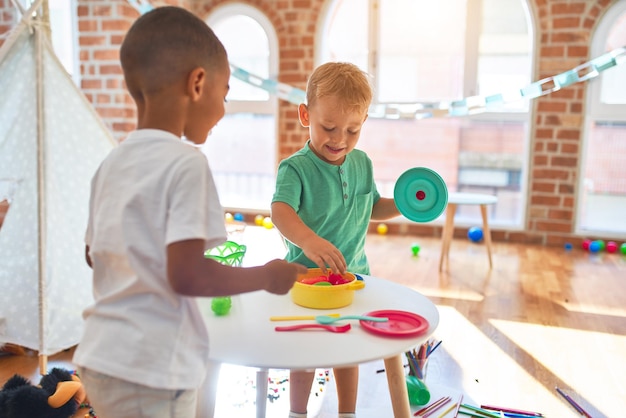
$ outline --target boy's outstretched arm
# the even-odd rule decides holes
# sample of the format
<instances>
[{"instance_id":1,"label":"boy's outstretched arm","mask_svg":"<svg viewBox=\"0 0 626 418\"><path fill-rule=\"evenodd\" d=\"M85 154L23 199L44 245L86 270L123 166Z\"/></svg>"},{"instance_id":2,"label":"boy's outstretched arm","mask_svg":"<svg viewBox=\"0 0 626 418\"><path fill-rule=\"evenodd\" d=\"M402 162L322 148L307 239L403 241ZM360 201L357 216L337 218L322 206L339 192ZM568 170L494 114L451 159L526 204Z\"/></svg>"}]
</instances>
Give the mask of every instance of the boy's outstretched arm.
<instances>
[{"instance_id":1,"label":"boy's outstretched arm","mask_svg":"<svg viewBox=\"0 0 626 418\"><path fill-rule=\"evenodd\" d=\"M180 294L190 296L222 296L239 294L259 290L264 290L276 294L286 294L292 287L299 274L306 273L306 268L301 265L280 260L273 260L262 266L245 268L223 265L214 260L204 258L204 241L199 239L175 242L167 246L167 274L168 280L174 291Z\"/></svg>"},{"instance_id":2,"label":"boy's outstretched arm","mask_svg":"<svg viewBox=\"0 0 626 418\"><path fill-rule=\"evenodd\" d=\"M401 215L395 204L394 200L390 198L381 198L374 204L372 211L371 220L386 220Z\"/></svg>"},{"instance_id":3,"label":"boy's outstretched arm","mask_svg":"<svg viewBox=\"0 0 626 418\"><path fill-rule=\"evenodd\" d=\"M302 249L305 255L319 267L320 267L325 275L327 272L327 265L332 271L344 274L347 269L347 265L342 253L331 243L319 236L303 222L293 208L288 204L281 202L273 202L271 206L271 217L273 223L284 237L291 242Z\"/></svg>"}]
</instances>

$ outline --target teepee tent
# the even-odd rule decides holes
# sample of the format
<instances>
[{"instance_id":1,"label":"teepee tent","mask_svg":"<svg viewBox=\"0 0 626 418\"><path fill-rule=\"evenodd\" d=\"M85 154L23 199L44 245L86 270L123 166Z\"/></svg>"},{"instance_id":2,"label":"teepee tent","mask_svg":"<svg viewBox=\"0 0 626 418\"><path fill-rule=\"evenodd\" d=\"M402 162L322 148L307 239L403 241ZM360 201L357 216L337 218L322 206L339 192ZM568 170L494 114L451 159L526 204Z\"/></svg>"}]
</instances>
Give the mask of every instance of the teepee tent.
<instances>
[{"instance_id":1,"label":"teepee tent","mask_svg":"<svg viewBox=\"0 0 626 418\"><path fill-rule=\"evenodd\" d=\"M54 54L38 12L43 0L38 0L26 11L22 9L22 19L9 35L0 49L0 180L7 190L13 190L8 211L0 231L0 344L11 343L39 351L41 372L45 374L47 356L78 344L83 329L82 310L92 302L91 272L84 259L84 233L87 221L90 179L101 161L115 145L114 140L87 100L73 82Z\"/></svg>"}]
</instances>

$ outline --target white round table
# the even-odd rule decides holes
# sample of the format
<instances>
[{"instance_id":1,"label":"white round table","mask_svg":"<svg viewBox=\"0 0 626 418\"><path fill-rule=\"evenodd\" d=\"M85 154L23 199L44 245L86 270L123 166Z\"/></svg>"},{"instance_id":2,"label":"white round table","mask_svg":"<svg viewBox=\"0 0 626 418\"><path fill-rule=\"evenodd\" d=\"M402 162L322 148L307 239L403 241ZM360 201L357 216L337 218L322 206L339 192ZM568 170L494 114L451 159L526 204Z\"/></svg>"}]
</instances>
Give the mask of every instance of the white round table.
<instances>
[{"instance_id":1,"label":"white round table","mask_svg":"<svg viewBox=\"0 0 626 418\"><path fill-rule=\"evenodd\" d=\"M487 206L497 203L497 197L492 195L471 193L449 193L448 198L448 204L446 210L446 218L442 233L442 246L439 267L439 271L442 271L444 260L449 260L449 251L451 242L453 237L454 227L454 221L457 205L479 205L483 224L483 236L486 245L489 263L489 267L493 268L492 259L492 246L491 235L488 222L487 210Z\"/></svg>"},{"instance_id":2,"label":"white round table","mask_svg":"<svg viewBox=\"0 0 626 418\"><path fill-rule=\"evenodd\" d=\"M409 288L390 281L369 276L362 276L366 287L355 291L353 304L343 308L328 310L316 310L299 306L292 302L290 295L279 296L260 291L233 297L233 305L229 315L216 317L210 309L210 299L204 298L199 301L209 332L210 344L210 360L216 363L226 363L262 369L257 376L257 417L265 417L265 399L267 392L267 369L305 369L328 368L359 364L384 358L394 417L399 418L411 418L403 362L404 353L425 342L438 326L439 316L436 306L425 296ZM276 332L273 327L315 321L290 321L272 322L270 316L320 315L331 313L350 314L361 314L382 309L389 309L413 312L428 320L429 328L424 334L408 337L389 337L376 335L363 329L357 321L350 321L353 329L342 334L322 330L289 332ZM215 371L208 379L203 390L214 391L217 378Z\"/></svg>"}]
</instances>

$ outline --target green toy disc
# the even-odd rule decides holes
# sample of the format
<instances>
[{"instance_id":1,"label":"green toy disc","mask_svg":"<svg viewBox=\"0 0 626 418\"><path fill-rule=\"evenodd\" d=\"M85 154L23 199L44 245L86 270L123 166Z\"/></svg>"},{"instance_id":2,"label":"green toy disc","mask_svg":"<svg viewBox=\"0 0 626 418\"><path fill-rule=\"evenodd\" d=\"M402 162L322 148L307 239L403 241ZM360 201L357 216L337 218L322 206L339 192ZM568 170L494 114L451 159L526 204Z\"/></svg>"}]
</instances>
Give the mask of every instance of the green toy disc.
<instances>
[{"instance_id":1,"label":"green toy disc","mask_svg":"<svg viewBox=\"0 0 626 418\"><path fill-rule=\"evenodd\" d=\"M443 179L433 170L423 167L417 167L408 170L401 175L397 181L394 188L394 199L396 206L403 216L415 222L423 223L432 221L441 215L447 206L448 198L448 193L446 185Z\"/></svg>"}]
</instances>

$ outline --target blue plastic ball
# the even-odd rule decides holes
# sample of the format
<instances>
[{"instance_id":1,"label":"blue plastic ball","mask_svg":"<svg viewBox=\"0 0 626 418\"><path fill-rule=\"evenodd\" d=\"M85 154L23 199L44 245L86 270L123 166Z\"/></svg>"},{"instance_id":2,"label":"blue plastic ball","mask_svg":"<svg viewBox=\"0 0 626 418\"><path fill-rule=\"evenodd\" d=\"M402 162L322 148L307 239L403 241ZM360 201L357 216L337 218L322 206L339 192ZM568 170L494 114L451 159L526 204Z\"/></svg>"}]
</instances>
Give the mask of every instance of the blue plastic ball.
<instances>
[{"instance_id":1,"label":"blue plastic ball","mask_svg":"<svg viewBox=\"0 0 626 418\"><path fill-rule=\"evenodd\" d=\"M572 243L568 243L570 242L566 243L565 243L564 247L566 251L571 251L573 247Z\"/></svg>"},{"instance_id":2,"label":"blue plastic ball","mask_svg":"<svg viewBox=\"0 0 626 418\"><path fill-rule=\"evenodd\" d=\"M244 218L243 214L239 213L235 213L234 218L234 220L239 221L243 221L244 219Z\"/></svg>"},{"instance_id":3,"label":"blue plastic ball","mask_svg":"<svg viewBox=\"0 0 626 418\"><path fill-rule=\"evenodd\" d=\"M602 248L602 246L600 242L598 241L592 241L589 246L589 251L593 253L595 253L599 252Z\"/></svg>"},{"instance_id":4,"label":"blue plastic ball","mask_svg":"<svg viewBox=\"0 0 626 418\"><path fill-rule=\"evenodd\" d=\"M483 238L483 232L481 228L479 227L470 227L468 231L468 238L473 242L478 242L482 240Z\"/></svg>"}]
</instances>

